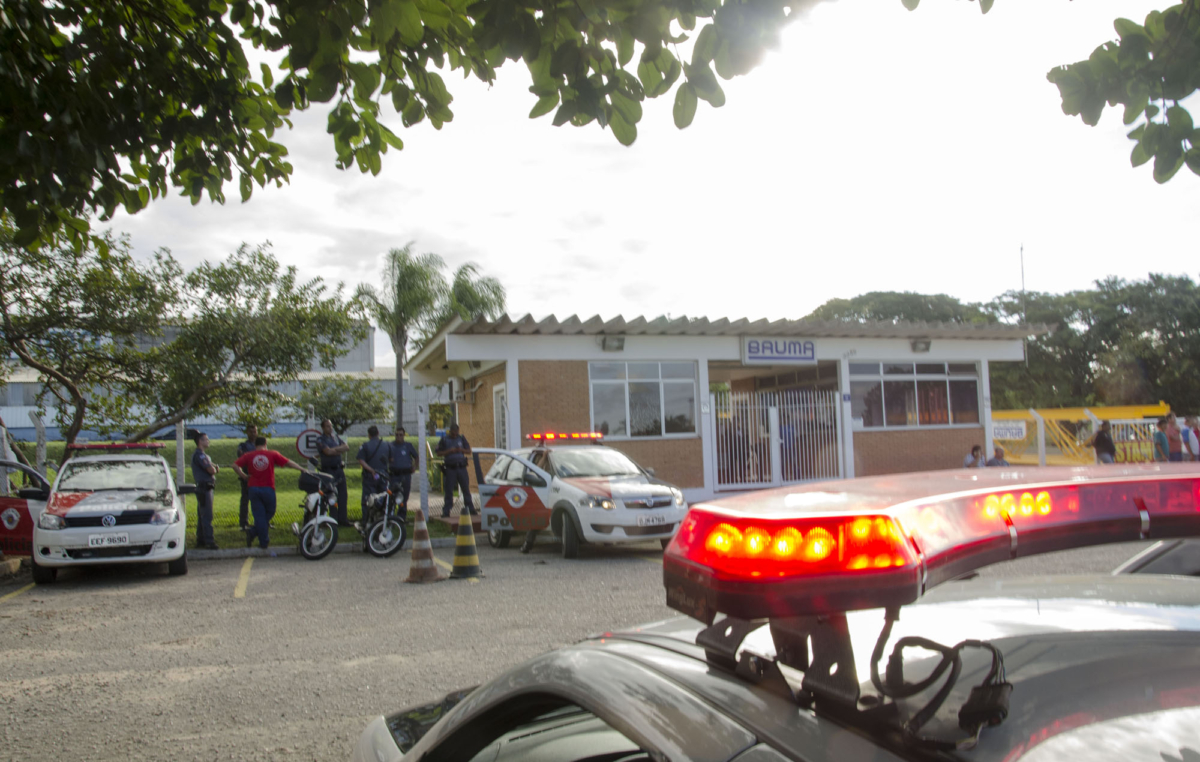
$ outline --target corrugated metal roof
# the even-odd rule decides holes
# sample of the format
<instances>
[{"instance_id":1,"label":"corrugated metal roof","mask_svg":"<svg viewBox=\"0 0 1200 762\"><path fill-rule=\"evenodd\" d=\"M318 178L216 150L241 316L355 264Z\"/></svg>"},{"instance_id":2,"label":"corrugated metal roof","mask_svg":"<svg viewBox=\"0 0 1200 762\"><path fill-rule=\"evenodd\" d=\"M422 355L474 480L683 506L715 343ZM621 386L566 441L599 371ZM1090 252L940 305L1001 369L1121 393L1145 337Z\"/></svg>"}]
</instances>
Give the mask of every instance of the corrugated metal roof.
<instances>
[{"instance_id":1,"label":"corrugated metal roof","mask_svg":"<svg viewBox=\"0 0 1200 762\"><path fill-rule=\"evenodd\" d=\"M1048 333L1052 328L1045 325L971 324L944 323L827 321L746 319L670 318L663 316L650 319L640 316L629 319L619 316L606 321L597 315L585 320L573 315L560 322L554 315L538 320L529 315L514 318L506 314L495 320L483 319L465 322L451 329L448 333L474 335L500 334L519 335L732 336L751 335L814 338L866 338L1012 340Z\"/></svg>"}]
</instances>

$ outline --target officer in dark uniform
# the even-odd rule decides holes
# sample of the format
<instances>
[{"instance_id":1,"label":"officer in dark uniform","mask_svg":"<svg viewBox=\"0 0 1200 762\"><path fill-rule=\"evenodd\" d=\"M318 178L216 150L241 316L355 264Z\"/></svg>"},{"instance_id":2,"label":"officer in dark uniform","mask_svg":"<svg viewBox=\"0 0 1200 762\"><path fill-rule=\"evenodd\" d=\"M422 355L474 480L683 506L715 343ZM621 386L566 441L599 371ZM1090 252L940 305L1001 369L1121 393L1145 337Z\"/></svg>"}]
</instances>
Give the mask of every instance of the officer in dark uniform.
<instances>
[{"instance_id":1,"label":"officer in dark uniform","mask_svg":"<svg viewBox=\"0 0 1200 762\"><path fill-rule=\"evenodd\" d=\"M410 495L412 474L419 465L419 456L415 447L405 440L405 430L402 426L396 428L394 441L387 444L388 470L392 492L401 496L399 503L403 508L402 514L407 516L407 503Z\"/></svg>"},{"instance_id":2,"label":"officer in dark uniform","mask_svg":"<svg viewBox=\"0 0 1200 762\"><path fill-rule=\"evenodd\" d=\"M213 515L213 498L215 486L215 475L219 469L206 453L210 441L206 434L200 433L195 436L196 447L191 460L192 477L196 487L197 511L196 548L219 549L214 538L212 525Z\"/></svg>"},{"instance_id":3,"label":"officer in dark uniform","mask_svg":"<svg viewBox=\"0 0 1200 762\"><path fill-rule=\"evenodd\" d=\"M249 486L247 480L239 476L241 489L239 508L239 527L245 531L249 525ZM254 450L255 446L254 442L258 435L258 429L254 424L248 424L245 430L247 439L237 445L235 460L245 454Z\"/></svg>"},{"instance_id":4,"label":"officer in dark uniform","mask_svg":"<svg viewBox=\"0 0 1200 762\"><path fill-rule=\"evenodd\" d=\"M471 454L471 448L465 437L460 436L458 424L451 424L448 434L440 439L435 452L444 458L444 494L443 517L449 517L452 506L455 486L460 487L468 514L474 514L475 510L471 496L467 465L467 456Z\"/></svg>"},{"instance_id":5,"label":"officer in dark uniform","mask_svg":"<svg viewBox=\"0 0 1200 762\"><path fill-rule=\"evenodd\" d=\"M368 500L371 496L385 491L387 484L388 467L387 454L388 444L379 439L379 429L373 425L368 428L369 439L357 451L356 458L362 469L362 490L361 503L364 522L367 515L366 506Z\"/></svg>"},{"instance_id":6,"label":"officer in dark uniform","mask_svg":"<svg viewBox=\"0 0 1200 762\"><path fill-rule=\"evenodd\" d=\"M332 422L326 418L322 423L322 435L317 438L317 445L320 456L320 470L333 476L337 485L338 497L338 511L336 516L339 526L350 527L347 514L348 504L347 484L344 470L343 454L348 451L349 447L340 436L334 433Z\"/></svg>"}]
</instances>

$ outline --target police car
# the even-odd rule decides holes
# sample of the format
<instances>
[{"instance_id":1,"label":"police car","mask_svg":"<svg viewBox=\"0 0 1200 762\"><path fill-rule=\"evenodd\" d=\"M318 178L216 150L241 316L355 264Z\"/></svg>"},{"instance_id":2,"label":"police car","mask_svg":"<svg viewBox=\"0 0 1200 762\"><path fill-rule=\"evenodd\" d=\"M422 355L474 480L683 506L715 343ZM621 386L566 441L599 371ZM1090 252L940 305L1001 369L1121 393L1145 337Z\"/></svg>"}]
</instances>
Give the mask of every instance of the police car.
<instances>
[{"instance_id":1,"label":"police car","mask_svg":"<svg viewBox=\"0 0 1200 762\"><path fill-rule=\"evenodd\" d=\"M623 632L602 634L532 660L473 690L456 692L434 704L375 719L354 750L355 762L474 760L710 761L977 760L987 762L1097 759L1178 762L1200 759L1200 579L1124 572L1163 569L1200 574L1195 546L1175 539L1200 536L1200 467L1158 466L980 470L881 477L762 492L694 506L663 557L667 603L689 616ZM1113 575L991 580L961 578L990 563L1057 550L1151 538L1164 540Z\"/></svg>"},{"instance_id":2,"label":"police car","mask_svg":"<svg viewBox=\"0 0 1200 762\"><path fill-rule=\"evenodd\" d=\"M549 529L561 540L563 557L576 558L581 543L613 544L659 540L665 548L687 513L688 506L680 490L646 471L622 452L600 445L600 433L531 433L535 447L514 451L486 448L473 449L478 475L480 454L496 455L488 472L477 476L482 505L481 526L493 547L507 547L513 531Z\"/></svg>"},{"instance_id":3,"label":"police car","mask_svg":"<svg viewBox=\"0 0 1200 762\"><path fill-rule=\"evenodd\" d=\"M35 583L54 582L59 568L114 563L166 563L171 575L187 574L185 542L187 521L182 495L196 492L194 485L183 484L177 490L166 462L159 454L135 454L136 450L148 449L155 453L163 445L159 443L124 445L70 445L72 451L84 453L71 458L62 466L44 498L44 506L35 518L32 535L31 566Z\"/></svg>"}]
</instances>

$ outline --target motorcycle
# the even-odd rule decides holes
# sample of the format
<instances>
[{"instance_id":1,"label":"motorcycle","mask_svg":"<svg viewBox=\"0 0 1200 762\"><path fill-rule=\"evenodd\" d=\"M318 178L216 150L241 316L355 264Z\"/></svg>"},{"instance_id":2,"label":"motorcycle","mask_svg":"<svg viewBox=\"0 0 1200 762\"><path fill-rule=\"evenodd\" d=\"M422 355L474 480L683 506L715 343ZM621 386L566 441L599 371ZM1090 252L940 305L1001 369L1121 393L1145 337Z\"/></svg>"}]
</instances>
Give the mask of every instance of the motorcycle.
<instances>
[{"instance_id":1,"label":"motorcycle","mask_svg":"<svg viewBox=\"0 0 1200 762\"><path fill-rule=\"evenodd\" d=\"M365 549L374 556L384 558L391 556L401 549L406 538L407 505L397 505L397 500L400 494L397 485L397 491L393 492L393 483L389 479L384 491L371 495L363 506L363 521L355 523L355 527L364 538Z\"/></svg>"},{"instance_id":2,"label":"motorcycle","mask_svg":"<svg viewBox=\"0 0 1200 762\"><path fill-rule=\"evenodd\" d=\"M304 509L303 521L299 523L292 522L292 531L299 538L300 552L308 560L318 560L332 552L338 541L338 522L331 514L337 505L337 484L334 476L315 470L315 462L310 458L310 464L314 466L314 470L303 472L299 479L299 488L307 494L300 506Z\"/></svg>"}]
</instances>

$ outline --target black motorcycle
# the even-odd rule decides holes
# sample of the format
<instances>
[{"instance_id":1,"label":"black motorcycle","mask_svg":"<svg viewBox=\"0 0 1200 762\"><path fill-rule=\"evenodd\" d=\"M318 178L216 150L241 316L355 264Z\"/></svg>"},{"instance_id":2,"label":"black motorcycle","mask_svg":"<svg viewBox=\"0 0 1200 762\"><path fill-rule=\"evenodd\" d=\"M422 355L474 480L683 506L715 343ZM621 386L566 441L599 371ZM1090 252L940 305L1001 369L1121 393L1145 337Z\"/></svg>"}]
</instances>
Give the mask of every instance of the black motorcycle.
<instances>
[{"instance_id":1,"label":"black motorcycle","mask_svg":"<svg viewBox=\"0 0 1200 762\"><path fill-rule=\"evenodd\" d=\"M385 491L371 495L364 503L362 521L354 524L364 539L366 550L377 557L390 557L402 548L406 538L407 505L397 503L401 496L398 484L394 493L392 481L388 480Z\"/></svg>"}]
</instances>

